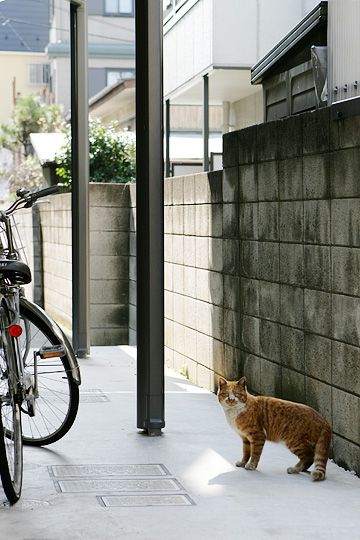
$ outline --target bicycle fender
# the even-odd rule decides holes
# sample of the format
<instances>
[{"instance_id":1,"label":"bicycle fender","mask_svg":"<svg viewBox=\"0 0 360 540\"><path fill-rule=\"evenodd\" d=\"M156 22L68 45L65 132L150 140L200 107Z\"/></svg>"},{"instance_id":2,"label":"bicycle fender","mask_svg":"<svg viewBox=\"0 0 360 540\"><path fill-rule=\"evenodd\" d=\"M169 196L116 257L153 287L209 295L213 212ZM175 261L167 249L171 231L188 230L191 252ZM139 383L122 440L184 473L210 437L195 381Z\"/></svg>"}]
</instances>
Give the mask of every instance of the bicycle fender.
<instances>
[{"instance_id":1,"label":"bicycle fender","mask_svg":"<svg viewBox=\"0 0 360 540\"><path fill-rule=\"evenodd\" d=\"M76 384L79 385L81 384L81 378L79 366L74 352L71 346L70 347L68 341L66 338L64 333L58 325L44 310L34 303L25 298L26 297L20 296L20 310L22 305L26 309L35 313L38 318L42 320L44 324L51 328L51 329L56 336L63 345L65 349L70 365L73 379Z\"/></svg>"}]
</instances>

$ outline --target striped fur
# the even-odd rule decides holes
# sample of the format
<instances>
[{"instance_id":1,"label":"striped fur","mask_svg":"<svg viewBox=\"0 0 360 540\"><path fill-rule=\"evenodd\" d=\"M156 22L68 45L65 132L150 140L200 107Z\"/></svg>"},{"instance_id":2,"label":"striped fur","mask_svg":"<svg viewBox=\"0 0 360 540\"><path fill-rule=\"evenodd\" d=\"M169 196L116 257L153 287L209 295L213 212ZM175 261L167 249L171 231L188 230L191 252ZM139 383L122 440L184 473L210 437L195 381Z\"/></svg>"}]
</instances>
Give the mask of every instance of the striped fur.
<instances>
[{"instance_id":1,"label":"striped fur","mask_svg":"<svg viewBox=\"0 0 360 540\"><path fill-rule=\"evenodd\" d=\"M294 474L306 471L314 463L314 469L311 475L313 480L323 480L325 476L331 437L331 429L329 423L317 411L306 405L283 400L271 397L255 396L248 393L246 387L246 381L245 376L238 381L227 381L223 378L219 378L218 399L224 410L228 423L241 437L243 441L243 457L235 465L250 470L256 469L266 440L274 442L283 442L299 459L297 464L287 469L288 474Z\"/></svg>"}]
</instances>

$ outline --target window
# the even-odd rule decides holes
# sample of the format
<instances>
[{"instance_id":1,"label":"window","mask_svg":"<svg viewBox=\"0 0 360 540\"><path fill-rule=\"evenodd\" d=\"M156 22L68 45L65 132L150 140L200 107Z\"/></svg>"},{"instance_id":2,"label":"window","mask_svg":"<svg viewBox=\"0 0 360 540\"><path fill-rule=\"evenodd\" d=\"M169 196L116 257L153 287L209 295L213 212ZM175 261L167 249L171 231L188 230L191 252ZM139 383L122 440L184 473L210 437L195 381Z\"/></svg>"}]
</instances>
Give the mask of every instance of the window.
<instances>
[{"instance_id":1,"label":"window","mask_svg":"<svg viewBox=\"0 0 360 540\"><path fill-rule=\"evenodd\" d=\"M134 0L105 0L105 15L128 16L134 16Z\"/></svg>"},{"instance_id":2,"label":"window","mask_svg":"<svg viewBox=\"0 0 360 540\"><path fill-rule=\"evenodd\" d=\"M135 77L135 71L131 69L122 69L117 70L108 70L107 73L107 80L106 82L107 86L111 85L115 83L120 80L125 80L134 79Z\"/></svg>"},{"instance_id":3,"label":"window","mask_svg":"<svg viewBox=\"0 0 360 540\"><path fill-rule=\"evenodd\" d=\"M36 63L28 65L28 84L41 85L45 85L49 84L50 80L50 65L46 63Z\"/></svg>"}]
</instances>

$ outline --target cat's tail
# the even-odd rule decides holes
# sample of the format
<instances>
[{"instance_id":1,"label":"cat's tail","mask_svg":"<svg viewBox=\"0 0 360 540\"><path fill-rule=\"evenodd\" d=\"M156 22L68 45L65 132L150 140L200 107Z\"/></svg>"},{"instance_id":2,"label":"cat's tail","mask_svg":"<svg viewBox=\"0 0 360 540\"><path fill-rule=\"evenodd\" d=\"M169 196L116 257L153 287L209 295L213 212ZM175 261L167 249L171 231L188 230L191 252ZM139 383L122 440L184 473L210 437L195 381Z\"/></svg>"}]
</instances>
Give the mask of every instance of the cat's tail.
<instances>
[{"instance_id":1,"label":"cat's tail","mask_svg":"<svg viewBox=\"0 0 360 540\"><path fill-rule=\"evenodd\" d=\"M315 446L314 457L314 465L315 467L312 473L312 479L315 481L324 480L325 478L326 468L329 452L330 443L331 439L331 429L329 425L323 427Z\"/></svg>"}]
</instances>

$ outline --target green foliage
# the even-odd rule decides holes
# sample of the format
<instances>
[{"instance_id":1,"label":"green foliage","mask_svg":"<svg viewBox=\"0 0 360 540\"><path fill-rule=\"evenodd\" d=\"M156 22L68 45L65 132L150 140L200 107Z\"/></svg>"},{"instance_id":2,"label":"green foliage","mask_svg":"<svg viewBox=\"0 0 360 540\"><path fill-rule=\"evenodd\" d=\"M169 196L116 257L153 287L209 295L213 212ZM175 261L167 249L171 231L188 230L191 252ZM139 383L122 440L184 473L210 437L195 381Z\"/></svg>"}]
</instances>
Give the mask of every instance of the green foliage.
<instances>
[{"instance_id":1,"label":"green foliage","mask_svg":"<svg viewBox=\"0 0 360 540\"><path fill-rule=\"evenodd\" d=\"M113 122L109 125L103 125L100 120L89 120L89 156L90 178L90 182L121 183L127 183L135 180L135 145L134 140L128 133L119 131L118 122ZM66 183L71 183L71 140L70 127L68 127L66 138L66 143L56 157L56 162L58 166L56 170L57 175Z\"/></svg>"},{"instance_id":2,"label":"green foliage","mask_svg":"<svg viewBox=\"0 0 360 540\"><path fill-rule=\"evenodd\" d=\"M43 187L45 183L41 167L37 159L29 156L18 165L7 171L3 172L2 176L8 183L10 193L15 193L20 188L24 187L32 190L35 188Z\"/></svg>"},{"instance_id":3,"label":"green foliage","mask_svg":"<svg viewBox=\"0 0 360 540\"><path fill-rule=\"evenodd\" d=\"M48 105L41 102L39 96L30 95L23 97L19 97L14 107L10 123L1 125L0 141L0 145L11 150L15 150L18 144L22 144L24 156L28 156L30 147L30 133L51 132L58 130L61 125L61 109L58 104Z\"/></svg>"}]
</instances>

